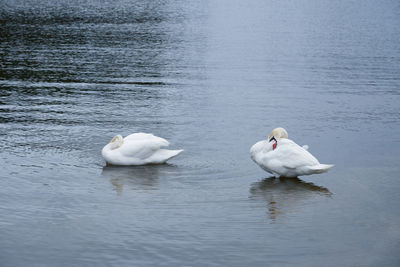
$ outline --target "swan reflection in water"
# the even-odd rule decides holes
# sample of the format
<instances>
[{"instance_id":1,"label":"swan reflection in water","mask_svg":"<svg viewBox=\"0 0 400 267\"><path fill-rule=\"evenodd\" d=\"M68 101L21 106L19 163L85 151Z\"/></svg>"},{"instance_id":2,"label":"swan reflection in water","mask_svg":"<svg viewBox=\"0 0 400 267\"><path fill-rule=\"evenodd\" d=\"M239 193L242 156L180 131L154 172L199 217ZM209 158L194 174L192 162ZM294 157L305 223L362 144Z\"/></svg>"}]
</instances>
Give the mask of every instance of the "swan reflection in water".
<instances>
[{"instance_id":1,"label":"swan reflection in water","mask_svg":"<svg viewBox=\"0 0 400 267\"><path fill-rule=\"evenodd\" d=\"M127 187L133 190L152 190L157 189L160 181L160 177L167 175L177 167L167 164L157 165L133 166L114 166L110 165L103 167L102 174L103 176L108 178L116 191L117 191L118 195L121 195L125 187Z\"/></svg>"},{"instance_id":2,"label":"swan reflection in water","mask_svg":"<svg viewBox=\"0 0 400 267\"><path fill-rule=\"evenodd\" d=\"M327 188L316 185L312 183L303 181L298 178L280 178L271 177L263 179L262 181L253 183L250 188L251 198L255 199L261 197L267 201L269 218L274 221L279 215L292 212L309 200L318 196L332 197L332 193Z\"/></svg>"}]
</instances>

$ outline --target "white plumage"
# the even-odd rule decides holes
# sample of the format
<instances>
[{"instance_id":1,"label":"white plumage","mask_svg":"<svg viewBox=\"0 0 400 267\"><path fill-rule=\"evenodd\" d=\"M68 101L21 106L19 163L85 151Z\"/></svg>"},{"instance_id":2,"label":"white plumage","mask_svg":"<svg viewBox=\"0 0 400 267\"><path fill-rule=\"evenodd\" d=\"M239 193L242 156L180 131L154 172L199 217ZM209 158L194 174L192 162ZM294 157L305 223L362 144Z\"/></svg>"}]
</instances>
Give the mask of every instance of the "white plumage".
<instances>
[{"instance_id":1,"label":"white plumage","mask_svg":"<svg viewBox=\"0 0 400 267\"><path fill-rule=\"evenodd\" d=\"M102 156L108 164L115 165L134 165L157 164L161 164L181 153L184 150L168 150L162 148L168 146L169 142L162 138L152 135L154 134L140 133L134 133L124 138L120 135L115 136L102 150Z\"/></svg>"},{"instance_id":2,"label":"white plumage","mask_svg":"<svg viewBox=\"0 0 400 267\"><path fill-rule=\"evenodd\" d=\"M303 175L308 175L326 172L334 165L320 164L318 160L306 150L308 147L304 148L298 145L290 139L287 139L288 136L286 130L282 128L276 128L271 133L269 137L269 141L267 140L260 141L251 147L250 151L251 157L261 168L277 177L295 177Z\"/></svg>"}]
</instances>

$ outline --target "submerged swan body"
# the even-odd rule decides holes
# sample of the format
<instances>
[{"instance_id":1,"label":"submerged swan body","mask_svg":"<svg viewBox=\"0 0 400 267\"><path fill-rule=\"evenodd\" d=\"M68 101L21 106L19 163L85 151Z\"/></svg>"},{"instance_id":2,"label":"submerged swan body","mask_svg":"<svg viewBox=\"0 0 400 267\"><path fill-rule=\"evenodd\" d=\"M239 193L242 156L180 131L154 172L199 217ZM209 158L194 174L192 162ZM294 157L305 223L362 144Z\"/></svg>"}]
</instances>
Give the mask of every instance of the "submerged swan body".
<instances>
[{"instance_id":1,"label":"submerged swan body","mask_svg":"<svg viewBox=\"0 0 400 267\"><path fill-rule=\"evenodd\" d=\"M168 146L169 142L162 138L152 135L154 134L140 133L136 133L129 135L124 138L120 135L115 136L102 150L102 156L108 164L115 165L136 165L157 164L161 164L181 153L184 150L168 150L162 148Z\"/></svg>"},{"instance_id":2,"label":"submerged swan body","mask_svg":"<svg viewBox=\"0 0 400 267\"><path fill-rule=\"evenodd\" d=\"M268 140L259 141L251 147L250 152L252 160L260 166L261 168L277 177L295 177L303 175L308 175L322 173L327 171L334 166L333 165L325 164L320 164L318 160L313 155L307 151L307 147L301 147L287 137L289 136L284 128L276 128L271 133Z\"/></svg>"}]
</instances>

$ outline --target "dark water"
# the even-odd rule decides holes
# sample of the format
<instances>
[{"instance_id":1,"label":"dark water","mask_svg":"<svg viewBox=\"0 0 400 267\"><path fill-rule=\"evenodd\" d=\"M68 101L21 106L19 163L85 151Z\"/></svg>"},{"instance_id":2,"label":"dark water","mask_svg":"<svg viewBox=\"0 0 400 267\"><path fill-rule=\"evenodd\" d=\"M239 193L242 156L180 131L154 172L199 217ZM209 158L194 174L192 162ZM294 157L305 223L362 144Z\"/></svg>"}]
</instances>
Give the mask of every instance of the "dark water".
<instances>
[{"instance_id":1,"label":"dark water","mask_svg":"<svg viewBox=\"0 0 400 267\"><path fill-rule=\"evenodd\" d=\"M0 1L0 266L343 266L399 266L400 262L400 124L400 5L398 1L103 1L15 1ZM278 126L286 127L291 138L300 144L309 144L311 152L323 163L332 163L337 165L326 174L279 180L272 179L249 159L249 147ZM165 165L130 168L106 167L99 150L117 133L124 135L139 131L150 132L168 139L174 149L184 148L185 152Z\"/></svg>"}]
</instances>

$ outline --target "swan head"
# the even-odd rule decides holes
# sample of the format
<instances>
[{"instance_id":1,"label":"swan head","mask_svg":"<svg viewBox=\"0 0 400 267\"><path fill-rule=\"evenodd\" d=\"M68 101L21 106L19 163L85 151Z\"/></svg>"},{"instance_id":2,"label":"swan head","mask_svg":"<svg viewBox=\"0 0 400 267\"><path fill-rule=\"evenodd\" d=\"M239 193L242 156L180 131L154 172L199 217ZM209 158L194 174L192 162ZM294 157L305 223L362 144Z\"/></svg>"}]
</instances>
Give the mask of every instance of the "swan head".
<instances>
[{"instance_id":1,"label":"swan head","mask_svg":"<svg viewBox=\"0 0 400 267\"><path fill-rule=\"evenodd\" d=\"M288 134L286 130L283 128L280 127L278 128L273 129L268 138L269 142L270 141L274 139L277 140L283 138L288 138Z\"/></svg>"},{"instance_id":2,"label":"swan head","mask_svg":"<svg viewBox=\"0 0 400 267\"><path fill-rule=\"evenodd\" d=\"M111 150L119 148L123 143L123 137L120 135L115 135L117 136L113 137L109 144L109 146L111 149Z\"/></svg>"}]
</instances>

